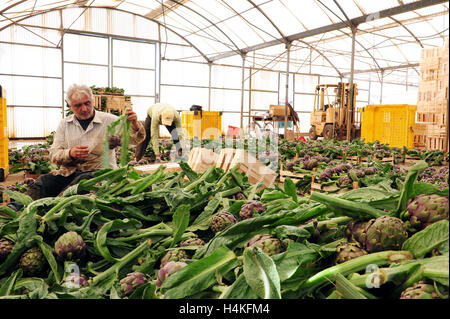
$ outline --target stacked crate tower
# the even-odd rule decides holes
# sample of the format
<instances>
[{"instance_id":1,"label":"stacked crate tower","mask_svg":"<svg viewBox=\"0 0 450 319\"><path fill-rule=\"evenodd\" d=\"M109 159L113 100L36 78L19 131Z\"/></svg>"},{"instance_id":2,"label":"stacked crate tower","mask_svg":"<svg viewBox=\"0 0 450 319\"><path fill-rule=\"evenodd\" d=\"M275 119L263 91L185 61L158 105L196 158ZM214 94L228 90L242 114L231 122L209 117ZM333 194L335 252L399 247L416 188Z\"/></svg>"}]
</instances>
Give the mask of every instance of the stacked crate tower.
<instances>
[{"instance_id":1,"label":"stacked crate tower","mask_svg":"<svg viewBox=\"0 0 450 319\"><path fill-rule=\"evenodd\" d=\"M422 50L420 69L420 79L418 91L417 113L414 146L419 149L436 150L446 150L448 147L448 133L447 129L448 111L448 101L449 93L448 89L449 77L449 43L447 38L444 47L431 48Z\"/></svg>"}]
</instances>

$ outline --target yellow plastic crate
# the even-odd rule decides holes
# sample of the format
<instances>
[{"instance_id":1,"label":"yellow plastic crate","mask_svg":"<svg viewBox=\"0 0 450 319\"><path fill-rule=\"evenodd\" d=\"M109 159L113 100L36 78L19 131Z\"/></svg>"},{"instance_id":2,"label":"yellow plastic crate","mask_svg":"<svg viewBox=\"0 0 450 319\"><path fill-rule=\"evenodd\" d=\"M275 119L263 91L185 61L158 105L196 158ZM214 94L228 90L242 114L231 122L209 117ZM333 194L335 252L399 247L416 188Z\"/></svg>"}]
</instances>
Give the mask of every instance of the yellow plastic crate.
<instances>
[{"instance_id":1,"label":"yellow plastic crate","mask_svg":"<svg viewBox=\"0 0 450 319\"><path fill-rule=\"evenodd\" d=\"M381 143L388 144L392 147L401 147L414 148L415 120L416 105L398 104L394 105L368 105L361 109L361 138L364 138L366 142L373 142L377 140Z\"/></svg>"},{"instance_id":2,"label":"yellow plastic crate","mask_svg":"<svg viewBox=\"0 0 450 319\"><path fill-rule=\"evenodd\" d=\"M8 147L7 124L7 107L5 94L5 90L0 86L0 181L4 181L9 173L9 166Z\"/></svg>"},{"instance_id":3,"label":"yellow plastic crate","mask_svg":"<svg viewBox=\"0 0 450 319\"><path fill-rule=\"evenodd\" d=\"M182 126L186 133L188 138L192 139L192 138L196 137L200 139L211 139L220 138L222 134L222 112L216 111L182 111Z\"/></svg>"}]
</instances>

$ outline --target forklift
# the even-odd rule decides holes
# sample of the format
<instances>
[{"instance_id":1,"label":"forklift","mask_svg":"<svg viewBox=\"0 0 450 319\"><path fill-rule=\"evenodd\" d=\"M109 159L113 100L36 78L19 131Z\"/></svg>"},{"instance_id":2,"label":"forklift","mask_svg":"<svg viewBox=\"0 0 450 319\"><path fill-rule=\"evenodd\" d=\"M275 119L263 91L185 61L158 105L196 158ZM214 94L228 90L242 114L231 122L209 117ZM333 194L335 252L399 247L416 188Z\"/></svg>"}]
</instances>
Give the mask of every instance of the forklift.
<instances>
[{"instance_id":1,"label":"forklift","mask_svg":"<svg viewBox=\"0 0 450 319\"><path fill-rule=\"evenodd\" d=\"M311 127L309 133L309 138L315 140L319 137L324 137L324 139L329 139L334 138L342 140L347 138L347 125L350 121L350 139L360 138L361 134L360 121L357 119L359 114L357 114L355 106L357 91L355 82L354 89L353 99L351 98L350 83L339 82L338 84L320 84L316 86L314 98L314 109L310 116ZM330 102L330 97L328 93L328 89L334 89L334 101ZM325 105L325 97L327 101Z\"/></svg>"}]
</instances>

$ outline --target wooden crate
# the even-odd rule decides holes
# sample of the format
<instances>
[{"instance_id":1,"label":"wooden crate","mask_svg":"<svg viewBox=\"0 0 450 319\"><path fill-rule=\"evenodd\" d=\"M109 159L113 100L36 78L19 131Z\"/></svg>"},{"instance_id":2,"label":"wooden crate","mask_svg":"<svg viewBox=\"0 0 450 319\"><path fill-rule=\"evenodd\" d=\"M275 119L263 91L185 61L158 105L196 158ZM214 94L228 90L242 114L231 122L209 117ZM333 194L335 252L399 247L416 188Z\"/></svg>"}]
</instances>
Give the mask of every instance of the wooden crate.
<instances>
[{"instance_id":1,"label":"wooden crate","mask_svg":"<svg viewBox=\"0 0 450 319\"><path fill-rule=\"evenodd\" d=\"M131 107L131 100L125 100L125 96L121 95L113 94L104 94L102 95L94 95L94 108L98 110L102 110L102 98L106 98L106 107L105 112L110 113L113 111L119 111L120 113L124 113L126 107Z\"/></svg>"},{"instance_id":2,"label":"wooden crate","mask_svg":"<svg viewBox=\"0 0 450 319\"><path fill-rule=\"evenodd\" d=\"M188 163L191 168L197 173L206 171L210 166L215 166L217 160L219 156L212 150L199 147L194 147L190 152Z\"/></svg>"},{"instance_id":3,"label":"wooden crate","mask_svg":"<svg viewBox=\"0 0 450 319\"><path fill-rule=\"evenodd\" d=\"M152 164L136 166L134 168L137 172L142 173L148 173L150 174L156 171L160 166L164 166L165 168L164 172L178 172L182 171L182 170L178 163L158 163L156 164Z\"/></svg>"},{"instance_id":4,"label":"wooden crate","mask_svg":"<svg viewBox=\"0 0 450 319\"><path fill-rule=\"evenodd\" d=\"M295 183L299 181L304 178L305 174L299 173L295 173L290 171L284 170L283 171L283 166L281 163L280 170L280 182L284 182L287 177L288 177Z\"/></svg>"},{"instance_id":5,"label":"wooden crate","mask_svg":"<svg viewBox=\"0 0 450 319\"><path fill-rule=\"evenodd\" d=\"M244 172L248 179L251 184L256 184L262 180L262 184L264 188L269 188L273 187L276 177L277 179L278 174L274 171L268 167L263 164L253 156L246 151L242 149L236 149L226 148L221 150L216 162L216 167L221 167L225 172L237 165L239 171Z\"/></svg>"},{"instance_id":6,"label":"wooden crate","mask_svg":"<svg viewBox=\"0 0 450 319\"><path fill-rule=\"evenodd\" d=\"M353 182L352 185L352 189L346 188L339 188L338 186L330 185L323 185L320 183L316 182L315 176L312 177L311 188L311 195L314 191L325 192L335 192L344 193L349 191L353 189L357 189L358 187L358 182Z\"/></svg>"}]
</instances>

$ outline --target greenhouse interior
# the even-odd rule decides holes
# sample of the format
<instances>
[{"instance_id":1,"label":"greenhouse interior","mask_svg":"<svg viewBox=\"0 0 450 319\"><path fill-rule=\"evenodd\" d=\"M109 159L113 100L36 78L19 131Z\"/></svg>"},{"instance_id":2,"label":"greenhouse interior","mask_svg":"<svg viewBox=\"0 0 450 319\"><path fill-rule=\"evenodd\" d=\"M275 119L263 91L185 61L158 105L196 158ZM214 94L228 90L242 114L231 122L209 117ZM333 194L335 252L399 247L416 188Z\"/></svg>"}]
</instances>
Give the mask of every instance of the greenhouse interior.
<instances>
[{"instance_id":1,"label":"greenhouse interior","mask_svg":"<svg viewBox=\"0 0 450 319\"><path fill-rule=\"evenodd\" d=\"M0 0L0 271L0 299L213 299L217 300L300 299L449 299L449 1L433 0Z\"/></svg>"}]
</instances>

